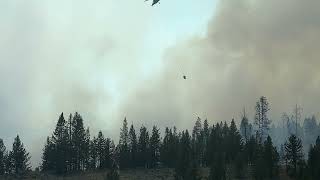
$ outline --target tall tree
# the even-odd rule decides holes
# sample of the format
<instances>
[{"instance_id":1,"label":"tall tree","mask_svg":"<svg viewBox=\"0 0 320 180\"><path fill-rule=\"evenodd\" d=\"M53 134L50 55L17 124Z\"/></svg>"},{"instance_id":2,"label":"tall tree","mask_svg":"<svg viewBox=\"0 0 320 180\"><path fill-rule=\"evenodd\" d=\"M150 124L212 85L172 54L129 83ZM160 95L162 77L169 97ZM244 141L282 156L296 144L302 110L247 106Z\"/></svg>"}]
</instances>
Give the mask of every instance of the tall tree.
<instances>
[{"instance_id":1,"label":"tall tree","mask_svg":"<svg viewBox=\"0 0 320 180\"><path fill-rule=\"evenodd\" d=\"M288 174L294 177L297 177L298 175L299 165L303 159L303 147L301 141L297 136L293 135L291 135L288 140L285 144L285 157L288 164L287 163L287 168Z\"/></svg>"},{"instance_id":2,"label":"tall tree","mask_svg":"<svg viewBox=\"0 0 320 180\"><path fill-rule=\"evenodd\" d=\"M89 168L90 166L90 132L88 127L85 132L84 142L83 147L83 170L85 170Z\"/></svg>"},{"instance_id":3,"label":"tall tree","mask_svg":"<svg viewBox=\"0 0 320 180\"><path fill-rule=\"evenodd\" d=\"M320 136L319 130L317 125L317 121L314 115L310 118L306 118L304 121L303 125L304 131L304 135L303 142L305 145L310 146L312 144L314 144L314 140L316 139L319 134Z\"/></svg>"},{"instance_id":4,"label":"tall tree","mask_svg":"<svg viewBox=\"0 0 320 180\"><path fill-rule=\"evenodd\" d=\"M130 159L130 167L136 167L138 163L137 160L137 150L138 146L137 142L137 138L133 124L132 124L129 131L129 143Z\"/></svg>"},{"instance_id":5,"label":"tall tree","mask_svg":"<svg viewBox=\"0 0 320 180\"><path fill-rule=\"evenodd\" d=\"M105 150L105 145L106 141L104 137L104 136L100 130L98 133L96 146L98 166L99 169L103 169L104 167Z\"/></svg>"},{"instance_id":6,"label":"tall tree","mask_svg":"<svg viewBox=\"0 0 320 180\"><path fill-rule=\"evenodd\" d=\"M48 137L47 138L46 143L44 148L43 151L42 157L41 170L44 171L54 171L56 166L55 152L56 148L54 142L53 144L52 138Z\"/></svg>"},{"instance_id":7,"label":"tall tree","mask_svg":"<svg viewBox=\"0 0 320 180\"><path fill-rule=\"evenodd\" d=\"M170 139L172 135L171 129L170 131L168 127L165 128L165 133L162 144L161 143L160 153L160 157L161 161L164 165L169 167L170 161L170 154L169 150L170 144Z\"/></svg>"},{"instance_id":8,"label":"tall tree","mask_svg":"<svg viewBox=\"0 0 320 180\"><path fill-rule=\"evenodd\" d=\"M55 164L54 162L55 167L55 171L59 174L65 173L67 170L67 158L66 154L68 150L68 137L69 137L65 119L64 118L63 114L62 112L59 118L54 132L52 138L52 140L55 146L54 157Z\"/></svg>"},{"instance_id":9,"label":"tall tree","mask_svg":"<svg viewBox=\"0 0 320 180\"><path fill-rule=\"evenodd\" d=\"M22 174L30 170L30 156L29 154L24 147L24 146L19 137L19 135L17 135L13 142L12 151L10 151L10 155L9 156L11 159L13 167L13 173L18 174Z\"/></svg>"},{"instance_id":10,"label":"tall tree","mask_svg":"<svg viewBox=\"0 0 320 180\"><path fill-rule=\"evenodd\" d=\"M250 124L245 112L245 109L243 115L240 126L240 131L241 135L245 142L247 142L250 138L252 134L252 125Z\"/></svg>"},{"instance_id":11,"label":"tall tree","mask_svg":"<svg viewBox=\"0 0 320 180\"><path fill-rule=\"evenodd\" d=\"M269 108L269 104L266 97L262 96L261 96L256 104L255 111L256 109L255 118L255 123L258 129L257 134L259 136L258 140L259 138L260 143L264 142L266 139L268 135L269 127L271 123L271 121L268 117L267 113L270 109Z\"/></svg>"},{"instance_id":12,"label":"tall tree","mask_svg":"<svg viewBox=\"0 0 320 180\"><path fill-rule=\"evenodd\" d=\"M71 113L70 112L68 119L67 125L68 133L68 143L66 155L67 159L67 171L71 171L75 170L75 147L73 145L73 138L72 140L73 132L73 117Z\"/></svg>"},{"instance_id":13,"label":"tall tree","mask_svg":"<svg viewBox=\"0 0 320 180\"><path fill-rule=\"evenodd\" d=\"M207 119L205 119L203 125L203 144L204 142L203 147L203 156L202 158L204 167L205 166L209 165L208 164L206 156L207 156L208 147L210 132L209 124Z\"/></svg>"},{"instance_id":14,"label":"tall tree","mask_svg":"<svg viewBox=\"0 0 320 180\"><path fill-rule=\"evenodd\" d=\"M234 119L232 119L229 130L228 133L229 131L227 138L226 137L227 145L226 150L228 154L227 155L227 159L228 157L229 161L234 161L237 156L237 155L242 149L242 143L241 136L238 130L237 129Z\"/></svg>"},{"instance_id":15,"label":"tall tree","mask_svg":"<svg viewBox=\"0 0 320 180\"><path fill-rule=\"evenodd\" d=\"M103 166L105 168L111 168L112 166L113 160L112 158L114 149L114 145L113 141L109 138L106 138L105 147L105 154Z\"/></svg>"},{"instance_id":16,"label":"tall tree","mask_svg":"<svg viewBox=\"0 0 320 180\"><path fill-rule=\"evenodd\" d=\"M292 118L295 123L295 135L298 137L299 136L298 131L298 127L300 123L301 120L302 108L296 104L294 109L293 112L293 116Z\"/></svg>"},{"instance_id":17,"label":"tall tree","mask_svg":"<svg viewBox=\"0 0 320 180\"><path fill-rule=\"evenodd\" d=\"M0 137L0 176L3 175L4 175L5 171L5 159L6 155L7 151L6 153L6 148L4 144L2 139Z\"/></svg>"},{"instance_id":18,"label":"tall tree","mask_svg":"<svg viewBox=\"0 0 320 180\"><path fill-rule=\"evenodd\" d=\"M188 132L188 130L186 130L182 132L181 138L179 144L178 152L177 163L175 168L176 176L177 179L181 179L186 180L193 179L192 174L192 155L191 142L191 138Z\"/></svg>"},{"instance_id":19,"label":"tall tree","mask_svg":"<svg viewBox=\"0 0 320 180\"><path fill-rule=\"evenodd\" d=\"M266 141L264 143L264 161L266 169L265 168L266 175L268 178L272 178L278 175L278 169L279 155L276 149L276 147L274 147L270 136L268 136Z\"/></svg>"},{"instance_id":20,"label":"tall tree","mask_svg":"<svg viewBox=\"0 0 320 180\"><path fill-rule=\"evenodd\" d=\"M129 136L127 119L125 118L123 122L123 125L121 129L120 130L119 148L120 152L120 168L128 168L129 166L129 159L130 155L129 148Z\"/></svg>"},{"instance_id":21,"label":"tall tree","mask_svg":"<svg viewBox=\"0 0 320 180\"><path fill-rule=\"evenodd\" d=\"M153 126L151 138L150 136L150 156L151 160L150 161L150 165L151 167L155 167L157 162L160 160L160 134L159 129L155 126Z\"/></svg>"},{"instance_id":22,"label":"tall tree","mask_svg":"<svg viewBox=\"0 0 320 180\"><path fill-rule=\"evenodd\" d=\"M308 165L310 172L311 179L320 179L320 137L318 136L316 140L315 146L311 145L308 156Z\"/></svg>"},{"instance_id":23,"label":"tall tree","mask_svg":"<svg viewBox=\"0 0 320 180\"><path fill-rule=\"evenodd\" d=\"M197 166L201 166L204 158L204 136L203 132L204 133L201 122L201 119L198 117L195 123L192 133L192 151L195 165Z\"/></svg>"},{"instance_id":24,"label":"tall tree","mask_svg":"<svg viewBox=\"0 0 320 180\"><path fill-rule=\"evenodd\" d=\"M94 136L92 140L90 142L90 147L89 145L90 153L90 158L89 165L90 163L89 169L96 169L98 162L98 157L97 142L97 138Z\"/></svg>"},{"instance_id":25,"label":"tall tree","mask_svg":"<svg viewBox=\"0 0 320 180\"><path fill-rule=\"evenodd\" d=\"M83 121L83 120L80 114L76 112L73 117L72 124L72 145L74 149L74 168L76 171L83 170L84 170L85 166L86 139L86 132L84 128Z\"/></svg>"},{"instance_id":26,"label":"tall tree","mask_svg":"<svg viewBox=\"0 0 320 180\"><path fill-rule=\"evenodd\" d=\"M142 126L140 129L140 132L138 144L138 149L139 165L144 167L148 167L148 161L150 157L149 148L149 134L146 127Z\"/></svg>"}]
</instances>

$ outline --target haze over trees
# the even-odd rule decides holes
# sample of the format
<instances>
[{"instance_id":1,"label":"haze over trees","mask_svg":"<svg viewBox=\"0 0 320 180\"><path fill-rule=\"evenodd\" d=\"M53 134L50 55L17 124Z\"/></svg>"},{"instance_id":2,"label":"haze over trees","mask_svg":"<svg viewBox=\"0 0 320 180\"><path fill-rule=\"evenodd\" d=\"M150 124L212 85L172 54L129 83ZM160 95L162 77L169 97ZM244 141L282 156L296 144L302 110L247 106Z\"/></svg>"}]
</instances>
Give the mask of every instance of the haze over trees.
<instances>
[{"instance_id":1,"label":"haze over trees","mask_svg":"<svg viewBox=\"0 0 320 180\"><path fill-rule=\"evenodd\" d=\"M280 173L285 169L285 173L293 178L318 179L320 175L320 145L319 128L315 116L305 119L303 126L299 123L297 116L283 116L284 124L270 125L271 121L268 116L269 104L266 97L260 97L255 107L256 112L252 122L244 111L239 129L233 118L230 122L222 121L210 125L207 119L203 120L199 117L197 118L192 131L186 130L179 131L176 127L165 127L163 137L158 127L154 126L149 130L143 125L136 130L134 124L128 125L127 118L124 118L122 126L120 130L119 143L115 144L113 140L107 137L101 131L91 138L89 128L84 126L84 120L79 113L70 114L66 120L63 112L58 118L54 131L47 138L43 149L40 169L42 173L61 175L86 171L103 170L111 170L109 176L119 178L118 169L130 169L143 168L147 169L162 168L169 168L174 169L176 179L190 180L197 179L201 176L201 169L209 169L208 178L212 180L221 180L233 178L244 178L251 177L255 179L271 179L278 178ZM14 140L12 151L8 151L0 138L0 175L24 174L30 170L29 161L30 157L18 135ZM295 131L289 131L290 124L295 125ZM308 148L304 148L304 143L309 143ZM280 131L282 125L286 127ZM300 134L298 129L303 129Z\"/></svg>"}]
</instances>

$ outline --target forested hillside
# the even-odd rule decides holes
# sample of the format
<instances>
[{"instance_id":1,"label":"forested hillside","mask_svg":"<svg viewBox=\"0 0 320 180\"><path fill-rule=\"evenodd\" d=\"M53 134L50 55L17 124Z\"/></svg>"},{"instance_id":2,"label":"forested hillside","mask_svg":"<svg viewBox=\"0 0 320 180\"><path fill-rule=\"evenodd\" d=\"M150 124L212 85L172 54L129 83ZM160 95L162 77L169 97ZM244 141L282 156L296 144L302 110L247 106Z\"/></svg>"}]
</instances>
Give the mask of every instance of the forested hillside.
<instances>
[{"instance_id":1,"label":"forested hillside","mask_svg":"<svg viewBox=\"0 0 320 180\"><path fill-rule=\"evenodd\" d=\"M230 123L223 121L211 125L208 120L197 119L192 130L184 130L180 131L175 127L166 127L162 136L159 128L155 125L149 130L144 126L136 127L125 119L121 128L119 142L115 143L111 138L105 137L101 131L94 135L90 135L89 127L84 127L83 117L78 113L70 114L66 120L63 112L59 117L55 129L46 141L43 150L41 166L36 168L34 173L38 177L60 177L64 176L75 177L79 174L88 177L96 172L102 173L101 178L107 179L130 178L129 172L133 174L137 173L136 178L145 176L152 177L148 172L159 173L159 177L167 179L173 178L178 179L236 179L276 179L283 175L298 179L320 179L320 145L319 128L314 116L305 120L303 124L303 132L297 117L285 115L286 125L292 124L296 120L295 128L289 132L284 132L285 136L274 136L274 130L280 127L271 126L271 121L268 116L269 104L266 97L260 97L255 106L256 112L252 124L244 112L239 130L233 118ZM12 150L8 151L0 138L0 177L24 177L31 173L31 168L29 164L30 156L18 136L14 139ZM275 145L272 137L276 137L278 141L283 138L280 146ZM308 152L304 154L304 148L308 143Z\"/></svg>"}]
</instances>

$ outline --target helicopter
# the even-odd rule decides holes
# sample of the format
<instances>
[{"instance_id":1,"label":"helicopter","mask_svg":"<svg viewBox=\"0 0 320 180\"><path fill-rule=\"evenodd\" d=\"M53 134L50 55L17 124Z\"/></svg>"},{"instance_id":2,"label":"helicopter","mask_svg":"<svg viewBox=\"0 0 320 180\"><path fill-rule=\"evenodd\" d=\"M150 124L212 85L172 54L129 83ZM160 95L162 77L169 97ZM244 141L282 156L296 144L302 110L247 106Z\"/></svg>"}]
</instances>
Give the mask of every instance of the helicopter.
<instances>
[{"instance_id":1,"label":"helicopter","mask_svg":"<svg viewBox=\"0 0 320 180\"><path fill-rule=\"evenodd\" d=\"M153 6L158 3L161 3L159 1L161 0L153 0L152 6ZM149 0L144 0L147 1Z\"/></svg>"}]
</instances>

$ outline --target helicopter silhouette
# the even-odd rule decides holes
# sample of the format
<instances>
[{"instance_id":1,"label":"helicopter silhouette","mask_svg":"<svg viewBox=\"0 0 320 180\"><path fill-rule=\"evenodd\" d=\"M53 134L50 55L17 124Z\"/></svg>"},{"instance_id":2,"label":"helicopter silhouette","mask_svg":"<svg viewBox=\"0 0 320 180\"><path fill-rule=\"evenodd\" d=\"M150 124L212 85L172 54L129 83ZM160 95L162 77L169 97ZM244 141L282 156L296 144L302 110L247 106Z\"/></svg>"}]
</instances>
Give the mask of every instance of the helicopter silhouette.
<instances>
[{"instance_id":1,"label":"helicopter silhouette","mask_svg":"<svg viewBox=\"0 0 320 180\"><path fill-rule=\"evenodd\" d=\"M161 0L153 0L152 6L153 6L158 3L161 3L159 1ZM149 0L144 0L147 1Z\"/></svg>"}]
</instances>

